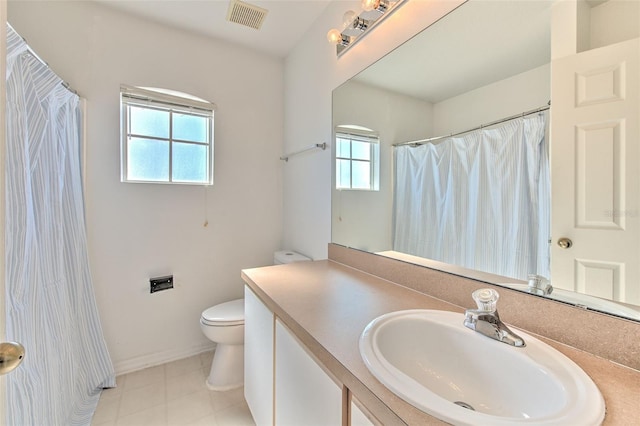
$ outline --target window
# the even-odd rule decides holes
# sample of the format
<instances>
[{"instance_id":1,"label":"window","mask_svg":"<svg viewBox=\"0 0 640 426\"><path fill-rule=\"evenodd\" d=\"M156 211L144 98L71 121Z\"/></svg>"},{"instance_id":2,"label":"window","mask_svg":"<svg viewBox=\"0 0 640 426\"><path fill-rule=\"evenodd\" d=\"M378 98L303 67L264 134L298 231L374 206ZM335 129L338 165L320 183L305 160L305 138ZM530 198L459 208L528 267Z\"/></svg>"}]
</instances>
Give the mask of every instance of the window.
<instances>
[{"instance_id":1,"label":"window","mask_svg":"<svg viewBox=\"0 0 640 426\"><path fill-rule=\"evenodd\" d=\"M166 183L211 185L213 181L213 122L215 105L193 96L169 90L121 86L121 124L122 128L121 145L121 181L126 182Z\"/></svg>"},{"instance_id":2,"label":"window","mask_svg":"<svg viewBox=\"0 0 640 426\"><path fill-rule=\"evenodd\" d=\"M376 133L363 127L349 125L351 126L338 126L336 130L336 189L373 190L379 190L379 139Z\"/></svg>"}]
</instances>

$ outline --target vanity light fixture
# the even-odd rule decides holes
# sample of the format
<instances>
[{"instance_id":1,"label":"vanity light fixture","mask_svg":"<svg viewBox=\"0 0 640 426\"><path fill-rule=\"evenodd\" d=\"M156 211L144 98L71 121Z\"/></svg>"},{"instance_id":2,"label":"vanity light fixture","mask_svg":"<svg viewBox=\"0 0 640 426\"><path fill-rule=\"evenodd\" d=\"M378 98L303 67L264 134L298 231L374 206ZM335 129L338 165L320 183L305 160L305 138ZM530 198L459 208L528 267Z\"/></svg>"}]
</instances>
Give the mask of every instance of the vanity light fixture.
<instances>
[{"instance_id":1,"label":"vanity light fixture","mask_svg":"<svg viewBox=\"0 0 640 426\"><path fill-rule=\"evenodd\" d=\"M364 11L370 11L375 10L383 14L386 12L389 6L389 0L362 0L362 6Z\"/></svg>"},{"instance_id":2,"label":"vanity light fixture","mask_svg":"<svg viewBox=\"0 0 640 426\"><path fill-rule=\"evenodd\" d=\"M329 42L336 45L336 53L339 58L344 52L358 41L363 38L366 32L370 31L373 27L381 22L385 19L402 4L407 0L361 0L362 11L358 14L350 10L346 12L343 16L342 30L332 29L327 33L327 38Z\"/></svg>"},{"instance_id":3,"label":"vanity light fixture","mask_svg":"<svg viewBox=\"0 0 640 426\"><path fill-rule=\"evenodd\" d=\"M345 28L351 24L353 20L357 17L356 12L352 10L349 10L343 14L343 27L345 27Z\"/></svg>"},{"instance_id":4,"label":"vanity light fixture","mask_svg":"<svg viewBox=\"0 0 640 426\"><path fill-rule=\"evenodd\" d=\"M327 34L327 38L329 42L333 44L337 44L345 42L346 44L344 45L348 44L348 39L347 39L341 34L339 30L335 29L331 29Z\"/></svg>"}]
</instances>

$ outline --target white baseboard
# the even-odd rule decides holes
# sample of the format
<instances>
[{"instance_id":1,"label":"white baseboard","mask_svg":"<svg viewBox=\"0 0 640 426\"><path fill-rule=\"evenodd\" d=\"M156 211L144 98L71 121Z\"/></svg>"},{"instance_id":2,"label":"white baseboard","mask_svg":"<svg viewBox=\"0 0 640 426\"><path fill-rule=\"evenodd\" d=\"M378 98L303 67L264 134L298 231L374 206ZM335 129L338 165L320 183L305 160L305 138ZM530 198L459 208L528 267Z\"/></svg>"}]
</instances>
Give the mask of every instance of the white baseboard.
<instances>
[{"instance_id":1,"label":"white baseboard","mask_svg":"<svg viewBox=\"0 0 640 426\"><path fill-rule=\"evenodd\" d=\"M207 342L187 348L178 348L167 351L159 352L146 355L115 363L114 367L117 375L125 374L174 361L192 356L215 349L215 343Z\"/></svg>"}]
</instances>

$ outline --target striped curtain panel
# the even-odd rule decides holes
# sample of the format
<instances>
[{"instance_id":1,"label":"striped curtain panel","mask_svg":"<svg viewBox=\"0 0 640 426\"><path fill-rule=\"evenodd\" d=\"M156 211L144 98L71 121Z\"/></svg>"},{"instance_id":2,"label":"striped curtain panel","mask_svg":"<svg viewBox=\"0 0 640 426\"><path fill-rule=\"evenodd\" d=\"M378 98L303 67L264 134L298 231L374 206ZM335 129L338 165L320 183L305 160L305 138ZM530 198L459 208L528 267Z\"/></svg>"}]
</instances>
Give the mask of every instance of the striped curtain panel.
<instances>
[{"instance_id":1,"label":"striped curtain panel","mask_svg":"<svg viewBox=\"0 0 640 426\"><path fill-rule=\"evenodd\" d=\"M437 144L425 144L417 147L399 146L395 148L394 228L393 244L394 250L468 268L525 280L530 273L549 277L550 197L550 181L545 118L543 114L510 120L492 129L483 129L447 139Z\"/></svg>"},{"instance_id":2,"label":"striped curtain panel","mask_svg":"<svg viewBox=\"0 0 640 426\"><path fill-rule=\"evenodd\" d=\"M12 28L8 28L7 52L6 171L6 290L7 338L22 342L26 349L24 363L7 377L7 425L89 425L103 387L115 387L115 375L103 336L89 270L81 176L80 116L79 97L61 86L61 79L29 53L26 43Z\"/></svg>"}]
</instances>

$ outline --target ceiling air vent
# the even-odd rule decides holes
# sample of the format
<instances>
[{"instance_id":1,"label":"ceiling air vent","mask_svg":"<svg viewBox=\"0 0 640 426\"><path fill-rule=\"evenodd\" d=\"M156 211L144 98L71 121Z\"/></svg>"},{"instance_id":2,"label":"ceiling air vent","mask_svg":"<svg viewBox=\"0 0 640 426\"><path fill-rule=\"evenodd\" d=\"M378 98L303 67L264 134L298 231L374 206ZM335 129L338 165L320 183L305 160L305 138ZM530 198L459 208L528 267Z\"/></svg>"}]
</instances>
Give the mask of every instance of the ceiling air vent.
<instances>
[{"instance_id":1,"label":"ceiling air vent","mask_svg":"<svg viewBox=\"0 0 640 426\"><path fill-rule=\"evenodd\" d=\"M259 30L268 12L266 9L237 0L232 0L229 5L227 20L245 26Z\"/></svg>"}]
</instances>

